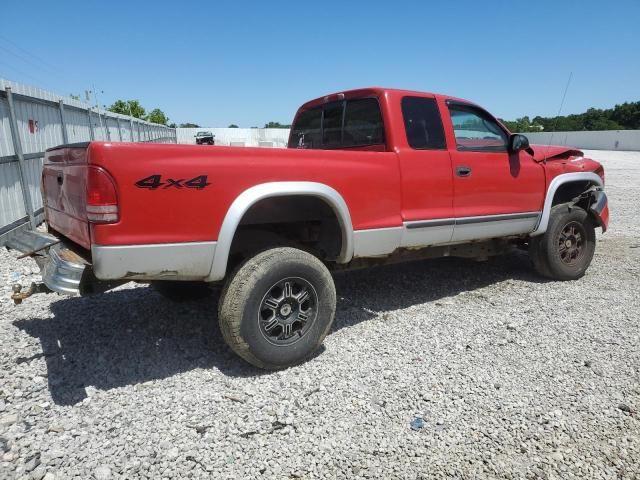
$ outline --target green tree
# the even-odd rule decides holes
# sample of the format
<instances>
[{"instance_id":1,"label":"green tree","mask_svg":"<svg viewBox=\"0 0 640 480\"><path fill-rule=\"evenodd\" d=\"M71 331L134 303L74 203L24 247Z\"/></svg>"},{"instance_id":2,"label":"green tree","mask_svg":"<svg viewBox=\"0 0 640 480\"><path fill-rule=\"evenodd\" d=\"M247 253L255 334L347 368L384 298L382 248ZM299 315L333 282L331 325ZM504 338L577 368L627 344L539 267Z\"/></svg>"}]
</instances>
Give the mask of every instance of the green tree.
<instances>
[{"instance_id":1,"label":"green tree","mask_svg":"<svg viewBox=\"0 0 640 480\"><path fill-rule=\"evenodd\" d=\"M144 119L146 116L146 110L142 106L138 100L116 100L108 109L109 111L125 115L130 115L136 118Z\"/></svg>"},{"instance_id":2,"label":"green tree","mask_svg":"<svg viewBox=\"0 0 640 480\"><path fill-rule=\"evenodd\" d=\"M504 125L512 132L535 132L543 130L543 126L540 122L541 117L535 117L532 122L528 116L523 116L525 117L518 118L514 121L509 121L501 120Z\"/></svg>"},{"instance_id":3,"label":"green tree","mask_svg":"<svg viewBox=\"0 0 640 480\"><path fill-rule=\"evenodd\" d=\"M200 128L200 125L193 123L182 123L178 126L181 128Z\"/></svg>"},{"instance_id":4,"label":"green tree","mask_svg":"<svg viewBox=\"0 0 640 480\"><path fill-rule=\"evenodd\" d=\"M280 124L279 122L275 122L271 121L267 123L266 123L264 127L265 128L271 128L286 129L291 127L291 125Z\"/></svg>"},{"instance_id":5,"label":"green tree","mask_svg":"<svg viewBox=\"0 0 640 480\"><path fill-rule=\"evenodd\" d=\"M590 108L584 113L563 116L547 117L536 116L529 125L527 116L511 121L503 121L511 131L517 132L538 131L542 130L547 131L579 131L640 129L640 101L636 102L626 102L609 109L602 109Z\"/></svg>"},{"instance_id":6,"label":"green tree","mask_svg":"<svg viewBox=\"0 0 640 480\"><path fill-rule=\"evenodd\" d=\"M146 119L150 122L158 124L165 125L167 124L169 119L159 108L156 108L150 112Z\"/></svg>"},{"instance_id":7,"label":"green tree","mask_svg":"<svg viewBox=\"0 0 640 480\"><path fill-rule=\"evenodd\" d=\"M640 129L640 102L626 102L620 105L615 105L611 112L610 119L614 121L625 128L632 129Z\"/></svg>"},{"instance_id":8,"label":"green tree","mask_svg":"<svg viewBox=\"0 0 640 480\"><path fill-rule=\"evenodd\" d=\"M230 124L227 128L239 128L238 125L234 124Z\"/></svg>"}]
</instances>

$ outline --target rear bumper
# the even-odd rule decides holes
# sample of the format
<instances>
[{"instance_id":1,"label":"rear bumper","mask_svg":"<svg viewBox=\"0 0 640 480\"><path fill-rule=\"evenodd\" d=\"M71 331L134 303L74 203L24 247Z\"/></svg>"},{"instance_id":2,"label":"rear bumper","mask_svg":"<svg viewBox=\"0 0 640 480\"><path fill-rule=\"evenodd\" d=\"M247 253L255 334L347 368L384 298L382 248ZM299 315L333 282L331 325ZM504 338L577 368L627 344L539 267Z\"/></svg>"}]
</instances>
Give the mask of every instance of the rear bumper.
<instances>
[{"instance_id":1,"label":"rear bumper","mask_svg":"<svg viewBox=\"0 0 640 480\"><path fill-rule=\"evenodd\" d=\"M81 294L81 286L83 278L87 279L87 273L90 273L90 263L63 243L63 239L44 232L25 230L15 234L7 241L6 246L33 258L40 268L43 282L51 291L69 295Z\"/></svg>"},{"instance_id":2,"label":"rear bumper","mask_svg":"<svg viewBox=\"0 0 640 480\"><path fill-rule=\"evenodd\" d=\"M65 237L58 237L42 232L27 230L13 236L7 241L6 246L33 258L41 269L43 283L52 291L68 295L85 295L108 290L130 280L205 280L211 273L217 242L191 242L185 243L108 246L92 245L91 256L71 244L65 244Z\"/></svg>"},{"instance_id":3,"label":"rear bumper","mask_svg":"<svg viewBox=\"0 0 640 480\"><path fill-rule=\"evenodd\" d=\"M35 261L41 266L43 283L50 289L55 292L70 295L75 295L80 293L80 287L84 272L87 267L87 262L81 257L69 249L62 247L52 247L47 257L41 257Z\"/></svg>"},{"instance_id":4,"label":"rear bumper","mask_svg":"<svg viewBox=\"0 0 640 480\"><path fill-rule=\"evenodd\" d=\"M210 274L216 250L217 241L113 246L92 245L90 259L88 253L70 243L64 244L67 239L36 231L24 231L10 239L7 246L34 258L41 270L43 283L52 291L68 295L85 295L108 290L129 280L206 280Z\"/></svg>"}]
</instances>

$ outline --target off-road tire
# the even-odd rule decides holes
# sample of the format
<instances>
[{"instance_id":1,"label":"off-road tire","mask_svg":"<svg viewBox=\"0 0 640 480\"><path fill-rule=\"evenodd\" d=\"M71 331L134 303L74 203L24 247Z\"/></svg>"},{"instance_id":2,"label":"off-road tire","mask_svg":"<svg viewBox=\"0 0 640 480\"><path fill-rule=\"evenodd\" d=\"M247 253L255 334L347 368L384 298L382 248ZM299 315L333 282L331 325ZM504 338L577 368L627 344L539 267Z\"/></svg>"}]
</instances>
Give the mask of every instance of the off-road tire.
<instances>
[{"instance_id":1,"label":"off-road tire","mask_svg":"<svg viewBox=\"0 0 640 480\"><path fill-rule=\"evenodd\" d=\"M257 254L240 265L228 280L220 296L218 317L221 331L226 342L235 353L258 368L273 370L286 368L303 362L312 356L319 349L333 322L336 308L336 296L334 283L330 273L326 267L318 258L304 251L288 247L282 247L266 250ZM285 345L272 343L280 341L265 334L264 307L265 300L280 283L294 278L308 286L308 291L312 291L314 315L310 324L303 323L296 339L294 334L287 340L295 343ZM282 309L275 307L273 313L275 318ZM281 297L285 299L284 289ZM286 331L281 330L283 337ZM298 311L303 311L301 305Z\"/></svg>"},{"instance_id":2,"label":"off-road tire","mask_svg":"<svg viewBox=\"0 0 640 480\"><path fill-rule=\"evenodd\" d=\"M212 295L213 290L206 282L190 281L174 281L165 280L161 281L152 281L150 286L164 297L172 301L178 302L182 302L198 300Z\"/></svg>"},{"instance_id":3,"label":"off-road tire","mask_svg":"<svg viewBox=\"0 0 640 480\"><path fill-rule=\"evenodd\" d=\"M535 270L543 276L556 280L574 280L582 277L591 263L595 250L595 225L585 210L574 205L566 204L560 204L552 208L547 229L544 235L532 239L530 245L530 255ZM574 253L575 258L567 253L569 248Z\"/></svg>"},{"instance_id":4,"label":"off-road tire","mask_svg":"<svg viewBox=\"0 0 640 480\"><path fill-rule=\"evenodd\" d=\"M542 254L542 247L544 235L538 235L530 239L528 252L534 271L541 276L547 278L552 278L552 275L549 269L548 263Z\"/></svg>"}]
</instances>

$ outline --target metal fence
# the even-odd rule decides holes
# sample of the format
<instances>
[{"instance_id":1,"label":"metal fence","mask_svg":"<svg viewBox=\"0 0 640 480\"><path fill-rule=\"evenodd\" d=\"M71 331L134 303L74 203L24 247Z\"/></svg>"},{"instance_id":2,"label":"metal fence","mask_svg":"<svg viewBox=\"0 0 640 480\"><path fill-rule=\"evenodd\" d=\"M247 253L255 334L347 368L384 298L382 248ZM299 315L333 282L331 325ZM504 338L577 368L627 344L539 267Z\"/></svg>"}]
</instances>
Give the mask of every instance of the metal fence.
<instances>
[{"instance_id":1,"label":"metal fence","mask_svg":"<svg viewBox=\"0 0 640 480\"><path fill-rule=\"evenodd\" d=\"M34 227L43 220L43 203L40 191L40 181L45 150L60 144L95 140L110 141L176 143L176 133L175 129L97 108L71 98L61 97L43 90L0 79L0 246L4 238L17 228Z\"/></svg>"}]
</instances>

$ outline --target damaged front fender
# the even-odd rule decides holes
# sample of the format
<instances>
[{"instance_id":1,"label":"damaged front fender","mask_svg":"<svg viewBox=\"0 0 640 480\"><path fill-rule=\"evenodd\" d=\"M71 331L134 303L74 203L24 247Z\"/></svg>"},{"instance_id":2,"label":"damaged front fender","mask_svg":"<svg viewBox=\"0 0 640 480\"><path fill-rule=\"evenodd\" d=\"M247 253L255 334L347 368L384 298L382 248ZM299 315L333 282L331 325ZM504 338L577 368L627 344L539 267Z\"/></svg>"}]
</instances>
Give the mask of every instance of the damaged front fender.
<instances>
[{"instance_id":1,"label":"damaged front fender","mask_svg":"<svg viewBox=\"0 0 640 480\"><path fill-rule=\"evenodd\" d=\"M573 205L577 205L586 210L594 220L597 226L601 227L603 233L607 231L609 219L608 199L605 192L598 186L593 186L574 199L571 203Z\"/></svg>"}]
</instances>

